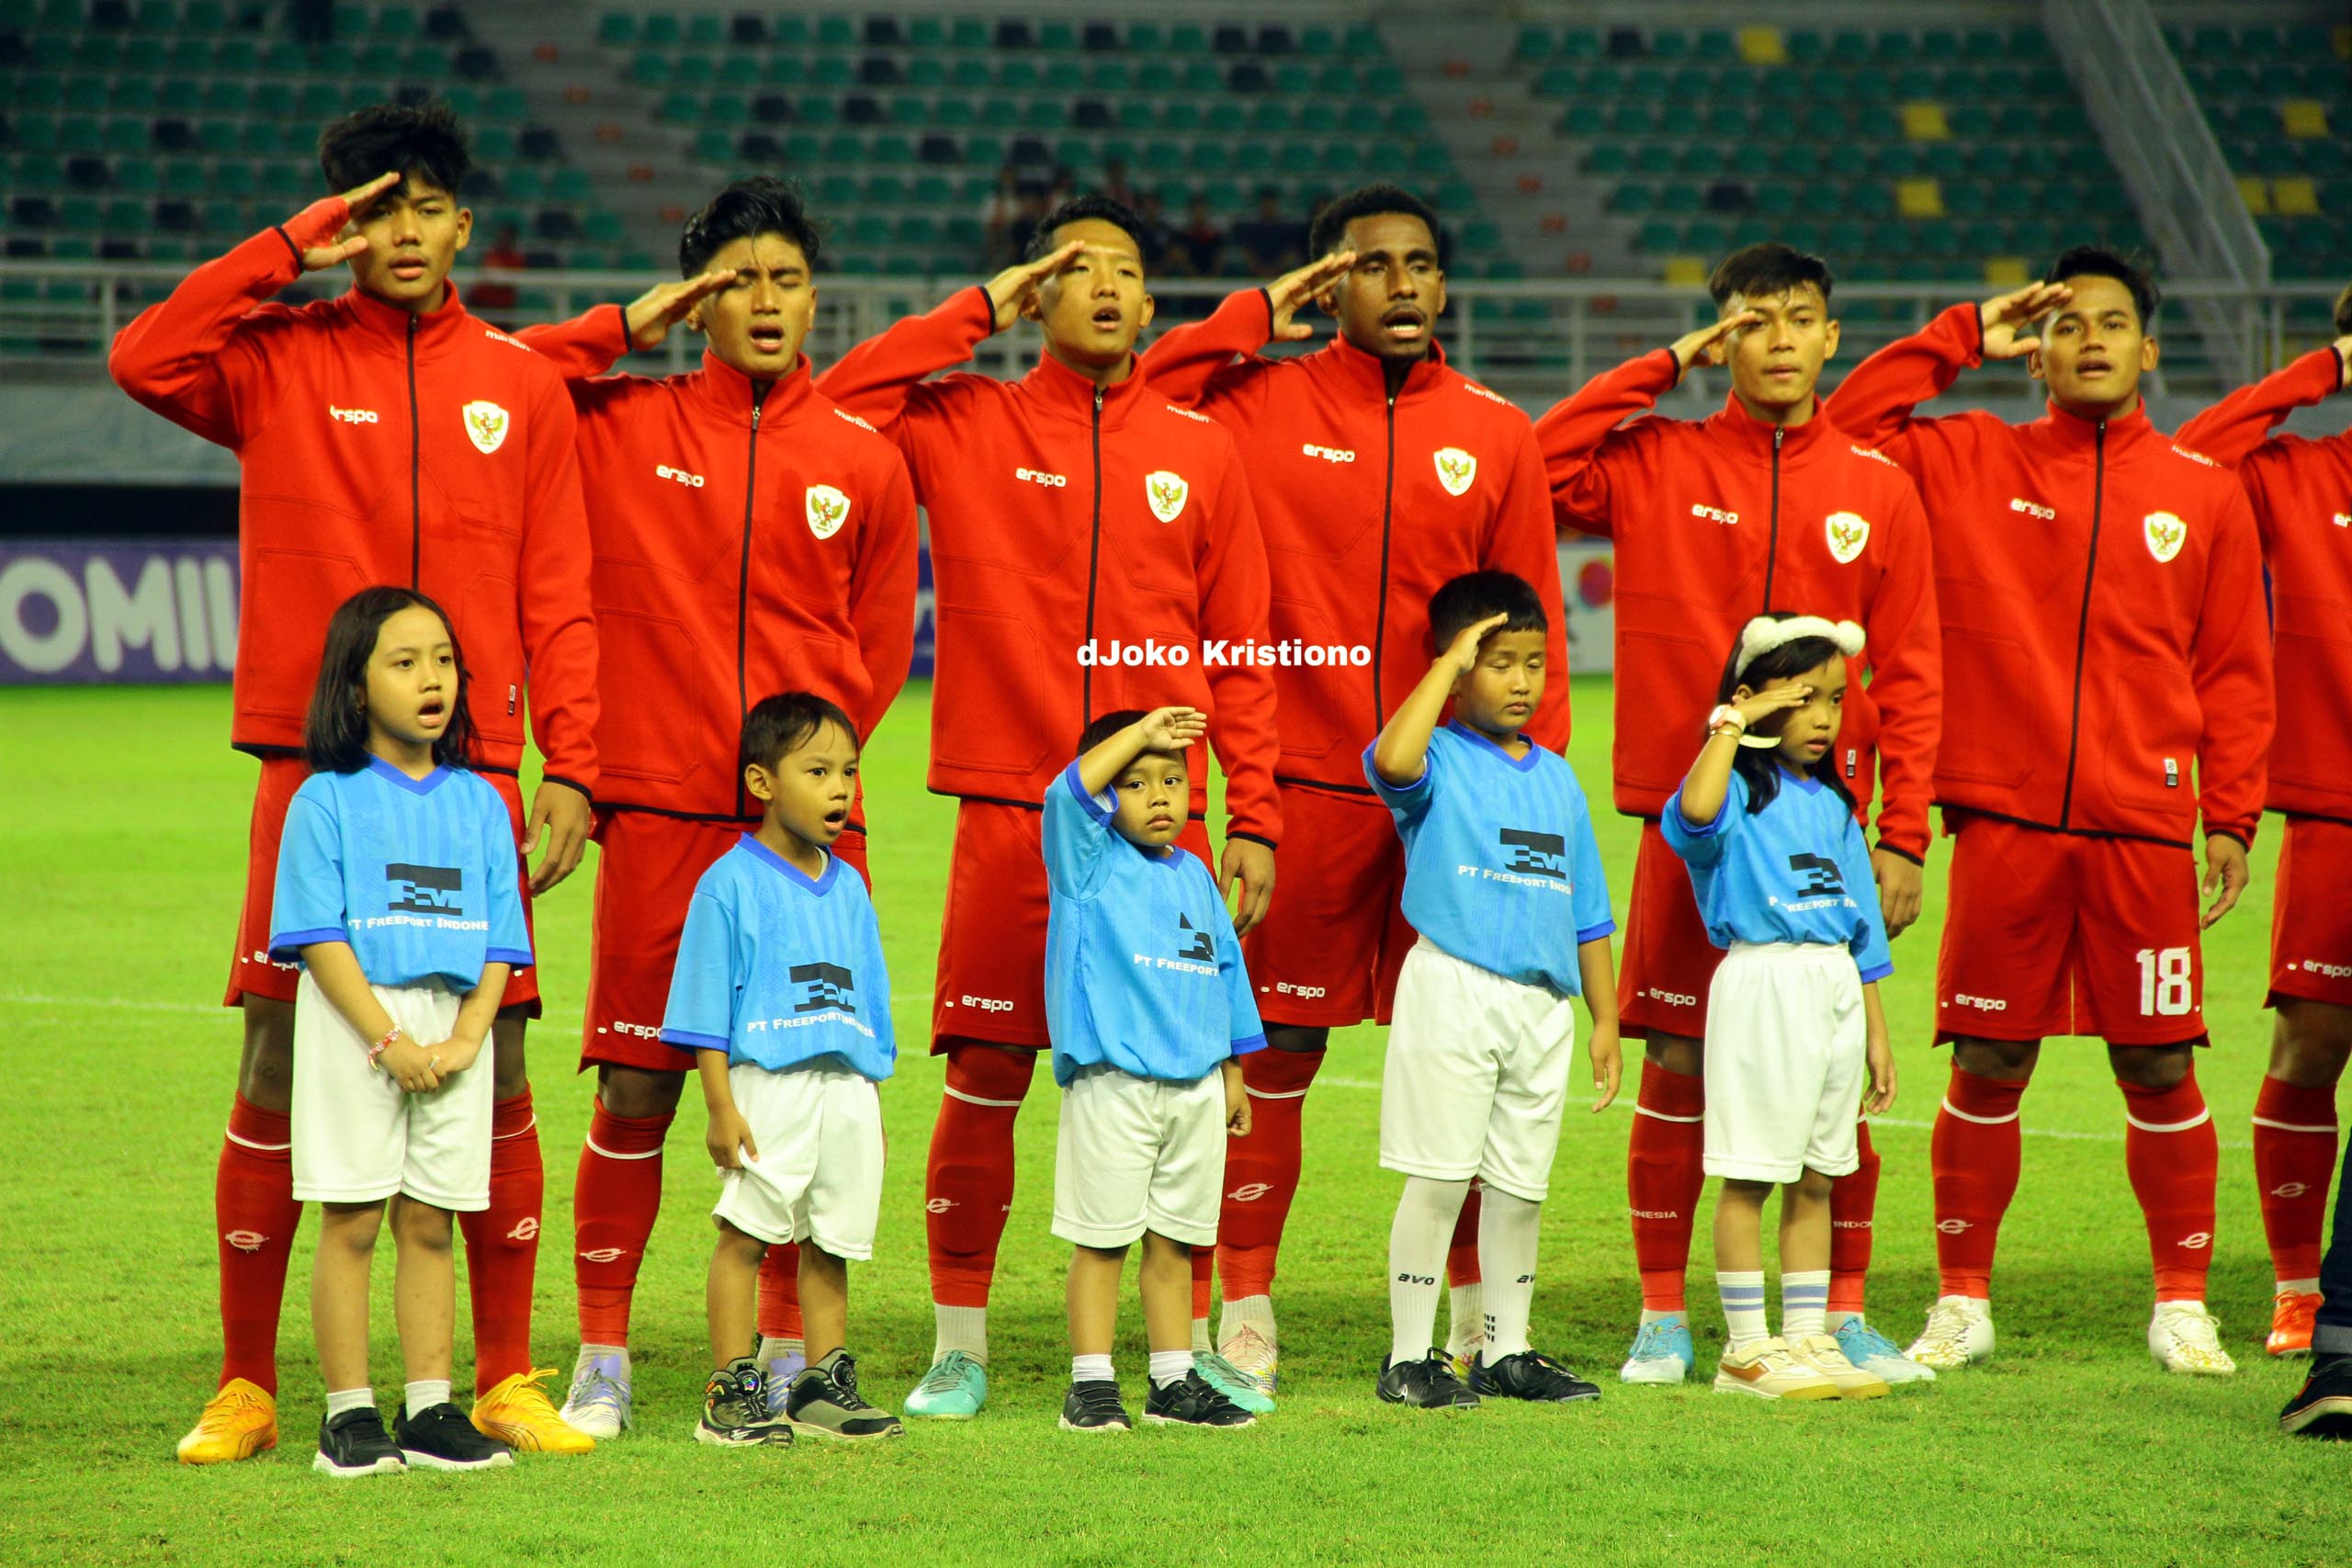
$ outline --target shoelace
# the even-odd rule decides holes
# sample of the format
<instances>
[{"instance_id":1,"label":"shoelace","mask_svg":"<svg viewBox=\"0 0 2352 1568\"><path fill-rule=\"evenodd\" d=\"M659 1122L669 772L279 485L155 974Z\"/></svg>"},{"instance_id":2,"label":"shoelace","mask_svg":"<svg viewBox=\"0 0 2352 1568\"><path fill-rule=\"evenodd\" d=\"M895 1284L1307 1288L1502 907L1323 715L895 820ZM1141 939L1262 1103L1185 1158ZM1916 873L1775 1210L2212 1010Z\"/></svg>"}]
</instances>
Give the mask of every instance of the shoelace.
<instances>
[{"instance_id":1,"label":"shoelace","mask_svg":"<svg viewBox=\"0 0 2352 1568\"><path fill-rule=\"evenodd\" d=\"M617 1410L623 1397L623 1392L617 1381L603 1371L601 1365L594 1365L576 1377L569 1402L582 1408L603 1405Z\"/></svg>"},{"instance_id":2,"label":"shoelace","mask_svg":"<svg viewBox=\"0 0 2352 1568\"><path fill-rule=\"evenodd\" d=\"M243 1389L232 1391L224 1390L215 1395L207 1413L226 1418L266 1407L264 1396Z\"/></svg>"},{"instance_id":3,"label":"shoelace","mask_svg":"<svg viewBox=\"0 0 2352 1568\"><path fill-rule=\"evenodd\" d=\"M2218 1319L2208 1311L2185 1311L2167 1314L2166 1325L2168 1331L2176 1340L2188 1348L2206 1354L2218 1351Z\"/></svg>"},{"instance_id":4,"label":"shoelace","mask_svg":"<svg viewBox=\"0 0 2352 1568\"><path fill-rule=\"evenodd\" d=\"M1272 1363L1274 1359L1273 1347L1254 1328L1246 1326L1239 1329L1229 1342L1240 1350L1242 1359L1263 1365ZM1257 1380L1262 1380L1262 1372L1244 1372L1243 1375ZM1227 1365L1238 1365L1228 1358Z\"/></svg>"},{"instance_id":5,"label":"shoelace","mask_svg":"<svg viewBox=\"0 0 2352 1568\"><path fill-rule=\"evenodd\" d=\"M1670 1341L1673 1325L1662 1320L1642 1324L1631 1357L1635 1359L1663 1359L1670 1356L1677 1359L1681 1359Z\"/></svg>"},{"instance_id":6,"label":"shoelace","mask_svg":"<svg viewBox=\"0 0 2352 1568\"><path fill-rule=\"evenodd\" d=\"M917 1393L934 1393L950 1392L959 1387L964 1380L964 1367L974 1364L967 1353L959 1350L947 1352L919 1384Z\"/></svg>"},{"instance_id":7,"label":"shoelace","mask_svg":"<svg viewBox=\"0 0 2352 1568\"><path fill-rule=\"evenodd\" d=\"M1861 1354L1859 1359L1849 1350L1847 1359L1859 1361L1886 1357L1903 1359L1901 1348L1873 1327L1865 1323L1851 1330L1851 1337Z\"/></svg>"},{"instance_id":8,"label":"shoelace","mask_svg":"<svg viewBox=\"0 0 2352 1568\"><path fill-rule=\"evenodd\" d=\"M1964 1351L1970 1319L1960 1308L1939 1305L1931 1309L1921 1337L1922 1344L1957 1353Z\"/></svg>"},{"instance_id":9,"label":"shoelace","mask_svg":"<svg viewBox=\"0 0 2352 1568\"><path fill-rule=\"evenodd\" d=\"M552 1410L552 1402L545 1391L539 1386L544 1381L556 1375L556 1368L530 1369L514 1382L506 1396L510 1401L526 1405L534 1403L548 1406Z\"/></svg>"},{"instance_id":10,"label":"shoelace","mask_svg":"<svg viewBox=\"0 0 2352 1568\"><path fill-rule=\"evenodd\" d=\"M1211 1352L1194 1354L1195 1365L1204 1377L1214 1383L1216 1380L1223 1379L1246 1387L1257 1387L1257 1380L1250 1374L1243 1372L1222 1354Z\"/></svg>"},{"instance_id":11,"label":"shoelace","mask_svg":"<svg viewBox=\"0 0 2352 1568\"><path fill-rule=\"evenodd\" d=\"M844 1355L837 1362L831 1379L835 1393L833 1403L842 1408L854 1412L874 1410L873 1406L863 1399L856 1387L854 1362Z\"/></svg>"}]
</instances>

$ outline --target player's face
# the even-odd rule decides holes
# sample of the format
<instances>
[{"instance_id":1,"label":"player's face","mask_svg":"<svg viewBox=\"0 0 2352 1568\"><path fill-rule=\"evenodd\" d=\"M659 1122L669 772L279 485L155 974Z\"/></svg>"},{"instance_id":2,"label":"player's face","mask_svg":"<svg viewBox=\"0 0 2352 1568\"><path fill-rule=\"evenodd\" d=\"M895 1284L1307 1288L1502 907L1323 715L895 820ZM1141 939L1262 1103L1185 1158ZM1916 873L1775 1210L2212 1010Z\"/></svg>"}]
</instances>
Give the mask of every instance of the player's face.
<instances>
[{"instance_id":1,"label":"player's face","mask_svg":"<svg viewBox=\"0 0 2352 1568\"><path fill-rule=\"evenodd\" d=\"M1055 247L1078 240L1085 247L1057 275L1046 279L1023 312L1040 322L1056 356L1080 369L1113 369L1125 366L1142 330L1151 321L1155 303L1146 288L1144 265L1135 240L1116 225L1095 218L1062 225L1052 237Z\"/></svg>"},{"instance_id":2,"label":"player's face","mask_svg":"<svg viewBox=\"0 0 2352 1568\"><path fill-rule=\"evenodd\" d=\"M1462 722L1493 737L1509 738L1524 728L1541 703L1546 680L1546 636L1542 630L1499 631L1488 635L1481 643L1476 666L1459 679L1454 688L1455 712Z\"/></svg>"},{"instance_id":3,"label":"player's face","mask_svg":"<svg viewBox=\"0 0 2352 1568\"><path fill-rule=\"evenodd\" d=\"M706 333L712 351L721 362L756 381L772 381L793 369L812 321L818 298L809 266L799 245L780 234L767 233L730 241L710 258L710 270L733 269L736 281L698 303L689 311L688 323Z\"/></svg>"},{"instance_id":4,"label":"player's face","mask_svg":"<svg viewBox=\"0 0 2352 1568\"><path fill-rule=\"evenodd\" d=\"M388 740L397 750L429 749L445 732L458 695L458 675L453 642L441 618L431 610L412 604L390 616L381 625L367 668L366 705L372 751Z\"/></svg>"},{"instance_id":5,"label":"player's face","mask_svg":"<svg viewBox=\"0 0 2352 1568\"><path fill-rule=\"evenodd\" d=\"M399 309L420 312L438 309L455 257L470 241L471 214L453 194L432 184L419 174L411 174L356 215L345 233L366 236L368 247L348 262L358 289Z\"/></svg>"},{"instance_id":6,"label":"player's face","mask_svg":"<svg viewBox=\"0 0 2352 1568\"><path fill-rule=\"evenodd\" d=\"M1113 825L1120 834L1141 847L1157 850L1174 841L1187 819L1190 803L1188 765L1182 756L1147 752L1131 763L1111 785L1117 801Z\"/></svg>"},{"instance_id":7,"label":"player's face","mask_svg":"<svg viewBox=\"0 0 2352 1568\"><path fill-rule=\"evenodd\" d=\"M2046 381L2053 398L2071 410L2101 415L2136 406L2140 376L2157 366L2156 340L2146 335L2130 288L2120 279L2095 276L2083 276L2061 280L2074 291L2072 299L2044 323L2039 333L2042 345L2029 357L2031 373Z\"/></svg>"},{"instance_id":8,"label":"player's face","mask_svg":"<svg viewBox=\"0 0 2352 1568\"><path fill-rule=\"evenodd\" d=\"M1347 223L1340 249L1356 253L1352 268L1322 299L1323 308L1337 319L1341 334L1356 348L1386 359L1417 360L1427 355L1436 319L1446 307L1445 279L1434 237L1422 220L1408 214L1374 214Z\"/></svg>"},{"instance_id":9,"label":"player's face","mask_svg":"<svg viewBox=\"0 0 2352 1568\"><path fill-rule=\"evenodd\" d=\"M753 763L745 768L746 791L763 803L766 823L805 842L823 849L832 845L847 824L859 771L859 751L854 739L837 724L828 722L770 767Z\"/></svg>"},{"instance_id":10,"label":"player's face","mask_svg":"<svg viewBox=\"0 0 2352 1568\"><path fill-rule=\"evenodd\" d=\"M1762 414L1810 407L1823 366L1836 352L1839 332L1819 290L1808 283L1776 296L1730 296L1720 309L1725 317L1751 310L1763 320L1736 332L1730 339L1727 360L1736 395L1750 411Z\"/></svg>"},{"instance_id":11,"label":"player's face","mask_svg":"<svg viewBox=\"0 0 2352 1568\"><path fill-rule=\"evenodd\" d=\"M1790 678L1785 683L1808 686L1812 693L1806 702L1778 716L1779 757L1789 766L1804 772L1821 761L1837 739L1842 721L1843 701L1848 684L1847 666L1843 657L1833 657L1814 669ZM1735 693L1735 702L1756 694L1745 684Z\"/></svg>"}]
</instances>

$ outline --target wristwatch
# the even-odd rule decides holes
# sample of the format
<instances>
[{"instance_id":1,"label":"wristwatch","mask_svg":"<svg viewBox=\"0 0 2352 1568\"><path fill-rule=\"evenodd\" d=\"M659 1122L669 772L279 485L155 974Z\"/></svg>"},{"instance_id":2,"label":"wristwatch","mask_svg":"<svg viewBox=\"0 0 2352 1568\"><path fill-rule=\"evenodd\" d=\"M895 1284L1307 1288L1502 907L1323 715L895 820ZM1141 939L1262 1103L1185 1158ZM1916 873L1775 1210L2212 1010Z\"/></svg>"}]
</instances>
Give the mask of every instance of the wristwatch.
<instances>
[{"instance_id":1,"label":"wristwatch","mask_svg":"<svg viewBox=\"0 0 2352 1568\"><path fill-rule=\"evenodd\" d=\"M1747 728L1747 720L1739 709L1730 705L1719 705L1707 716L1706 728L1711 736L1729 733L1735 737L1744 735Z\"/></svg>"}]
</instances>

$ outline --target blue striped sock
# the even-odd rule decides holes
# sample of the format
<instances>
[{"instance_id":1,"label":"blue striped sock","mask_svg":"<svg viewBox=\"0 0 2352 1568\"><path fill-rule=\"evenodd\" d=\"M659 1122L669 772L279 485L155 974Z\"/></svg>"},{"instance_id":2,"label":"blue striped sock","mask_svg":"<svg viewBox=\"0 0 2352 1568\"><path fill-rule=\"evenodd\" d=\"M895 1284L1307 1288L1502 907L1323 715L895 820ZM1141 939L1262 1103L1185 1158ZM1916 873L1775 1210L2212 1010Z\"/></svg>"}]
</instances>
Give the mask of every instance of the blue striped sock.
<instances>
[{"instance_id":1,"label":"blue striped sock","mask_svg":"<svg viewBox=\"0 0 2352 1568\"><path fill-rule=\"evenodd\" d=\"M1761 1271L1718 1271L1716 1276L1719 1295L1725 1316L1730 1348L1736 1350L1768 1337L1763 1275Z\"/></svg>"},{"instance_id":2,"label":"blue striped sock","mask_svg":"<svg viewBox=\"0 0 2352 1568\"><path fill-rule=\"evenodd\" d=\"M1783 1271L1781 1279L1782 1336L1791 1340L1826 1333L1826 1316L1829 1278L1828 1269L1811 1271Z\"/></svg>"}]
</instances>

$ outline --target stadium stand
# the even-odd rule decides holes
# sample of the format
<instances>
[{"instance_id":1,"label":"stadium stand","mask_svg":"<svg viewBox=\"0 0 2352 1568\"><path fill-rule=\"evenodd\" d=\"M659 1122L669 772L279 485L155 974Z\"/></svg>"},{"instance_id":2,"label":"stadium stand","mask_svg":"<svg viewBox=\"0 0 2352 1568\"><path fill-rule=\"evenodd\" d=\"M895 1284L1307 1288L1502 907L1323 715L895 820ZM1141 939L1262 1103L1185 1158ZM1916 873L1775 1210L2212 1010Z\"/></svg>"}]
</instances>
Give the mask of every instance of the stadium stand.
<instances>
[{"instance_id":1,"label":"stadium stand","mask_svg":"<svg viewBox=\"0 0 2352 1568\"><path fill-rule=\"evenodd\" d=\"M2352 162L2343 137L2352 130L2352 28L2210 27L2167 29L2166 35L2272 253L2274 275L2284 279L2340 277L2352 253Z\"/></svg>"}]
</instances>

